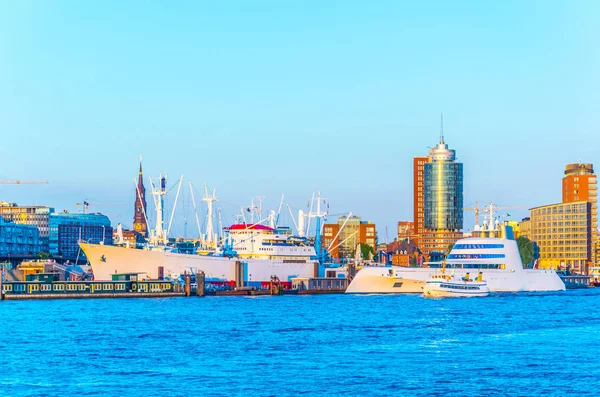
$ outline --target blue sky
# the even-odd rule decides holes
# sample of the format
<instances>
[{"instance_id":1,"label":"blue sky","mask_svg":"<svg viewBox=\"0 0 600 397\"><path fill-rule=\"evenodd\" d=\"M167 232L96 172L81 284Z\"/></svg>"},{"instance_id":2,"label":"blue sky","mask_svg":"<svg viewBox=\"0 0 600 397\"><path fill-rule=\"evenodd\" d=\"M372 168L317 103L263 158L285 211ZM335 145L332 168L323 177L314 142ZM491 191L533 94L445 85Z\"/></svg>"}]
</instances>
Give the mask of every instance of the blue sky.
<instances>
[{"instance_id":1,"label":"blue sky","mask_svg":"<svg viewBox=\"0 0 600 397\"><path fill-rule=\"evenodd\" d=\"M425 154L439 139L439 113L444 111L446 140L465 164L465 205L490 201L503 205L531 207L559 201L564 164L579 161L598 163L600 142L598 113L600 56L598 50L600 3L593 1L413 1L284 1L158 2L127 1L84 2L72 1L0 1L0 115L2 179L48 179L49 186L0 186L0 199L27 204L37 203L75 211L77 201L128 203L118 207L95 208L130 226L138 155L143 154L146 174L168 173L173 183L180 174L199 187L205 181L217 190L225 219L233 222L233 213L257 194L265 196L265 207L276 207L282 192L293 207L304 208L313 191L321 190L331 203L331 213L353 212L377 223L383 240L386 224L392 237L396 220L412 219L412 157ZM515 210L514 217L526 216L527 210ZM472 215L468 215L464 229L471 229Z\"/></svg>"}]
</instances>

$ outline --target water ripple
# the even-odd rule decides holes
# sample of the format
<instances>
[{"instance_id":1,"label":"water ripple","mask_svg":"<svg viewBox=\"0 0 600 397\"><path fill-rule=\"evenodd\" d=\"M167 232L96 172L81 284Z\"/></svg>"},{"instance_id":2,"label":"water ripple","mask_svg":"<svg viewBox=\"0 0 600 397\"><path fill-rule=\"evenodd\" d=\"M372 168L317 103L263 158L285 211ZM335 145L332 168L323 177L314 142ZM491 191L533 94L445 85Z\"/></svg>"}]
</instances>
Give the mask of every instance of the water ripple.
<instances>
[{"instance_id":1,"label":"water ripple","mask_svg":"<svg viewBox=\"0 0 600 397\"><path fill-rule=\"evenodd\" d=\"M0 365L0 396L130 395L135 396L192 395L213 396L232 395L281 396L310 395L505 396L533 396L596 395L600 365L593 347L597 345L600 328L600 317L593 314L600 305L599 289L553 293L499 294L483 299L426 300L418 296L337 296L231 297L46 301L1 302Z\"/></svg>"}]
</instances>

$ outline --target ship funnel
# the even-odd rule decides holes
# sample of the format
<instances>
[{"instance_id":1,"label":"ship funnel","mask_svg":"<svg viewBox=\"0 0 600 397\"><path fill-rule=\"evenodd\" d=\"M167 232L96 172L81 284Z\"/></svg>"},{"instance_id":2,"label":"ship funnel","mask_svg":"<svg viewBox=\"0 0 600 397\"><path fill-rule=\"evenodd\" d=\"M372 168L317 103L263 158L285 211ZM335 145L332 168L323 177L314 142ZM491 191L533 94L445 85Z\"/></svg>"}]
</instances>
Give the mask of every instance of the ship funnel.
<instances>
[{"instance_id":1,"label":"ship funnel","mask_svg":"<svg viewBox=\"0 0 600 397\"><path fill-rule=\"evenodd\" d=\"M299 210L298 213L298 236L303 237L305 234L305 225L306 215L303 210Z\"/></svg>"},{"instance_id":2,"label":"ship funnel","mask_svg":"<svg viewBox=\"0 0 600 397\"><path fill-rule=\"evenodd\" d=\"M505 225L504 224L501 226L502 230L502 238L506 239L507 240L515 240L514 231L512 227L513 226Z\"/></svg>"}]
</instances>

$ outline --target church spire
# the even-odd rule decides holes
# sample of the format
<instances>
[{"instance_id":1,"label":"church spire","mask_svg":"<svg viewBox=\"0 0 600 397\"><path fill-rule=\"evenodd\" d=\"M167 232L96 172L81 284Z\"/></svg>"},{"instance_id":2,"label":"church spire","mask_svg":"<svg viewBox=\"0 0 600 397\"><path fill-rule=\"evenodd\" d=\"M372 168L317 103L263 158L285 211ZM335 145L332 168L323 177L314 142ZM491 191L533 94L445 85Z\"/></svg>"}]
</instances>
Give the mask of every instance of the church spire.
<instances>
[{"instance_id":1,"label":"church spire","mask_svg":"<svg viewBox=\"0 0 600 397\"><path fill-rule=\"evenodd\" d=\"M136 189L135 207L134 220L134 230L142 235L147 238L148 234L146 218L146 210L147 208L145 196L145 188L143 183L142 164L142 157L140 154L140 160L138 182Z\"/></svg>"}]
</instances>

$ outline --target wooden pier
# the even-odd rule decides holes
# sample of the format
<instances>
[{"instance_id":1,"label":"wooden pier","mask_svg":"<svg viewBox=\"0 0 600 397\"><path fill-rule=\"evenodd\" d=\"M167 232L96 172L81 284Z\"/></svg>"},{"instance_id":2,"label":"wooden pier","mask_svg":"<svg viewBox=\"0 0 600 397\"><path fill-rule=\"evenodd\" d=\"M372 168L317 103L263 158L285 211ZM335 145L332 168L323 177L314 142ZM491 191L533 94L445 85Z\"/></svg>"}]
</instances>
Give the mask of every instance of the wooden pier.
<instances>
[{"instance_id":1,"label":"wooden pier","mask_svg":"<svg viewBox=\"0 0 600 397\"><path fill-rule=\"evenodd\" d=\"M156 293L148 292L142 292L140 293L87 293L65 294L5 294L3 300L40 300L63 299L95 299L118 298L155 298L178 297L182 297L186 294L182 292L154 292Z\"/></svg>"},{"instance_id":2,"label":"wooden pier","mask_svg":"<svg viewBox=\"0 0 600 397\"><path fill-rule=\"evenodd\" d=\"M292 280L293 289L289 289L288 284L281 283L277 277L273 276L268 289L260 289L250 286L245 286L243 282L236 282L236 287L229 290L215 290L210 288L210 283L205 283L205 274L199 271L196 275L196 283L192 284L192 274L184 274L184 283L165 280L140 280L138 274L130 273L113 275L113 279L109 281L57 281L55 273L40 273L28 275L25 281L0 281L0 300L20 300L83 299L131 298L146 298L224 296L268 296L340 294L344 293L348 285L348 280L339 278L297 278Z\"/></svg>"}]
</instances>

